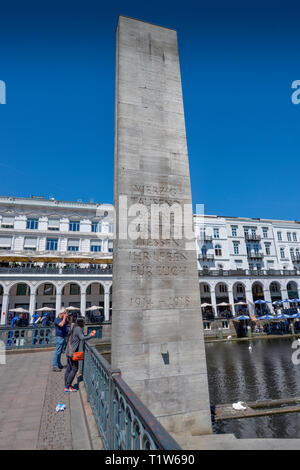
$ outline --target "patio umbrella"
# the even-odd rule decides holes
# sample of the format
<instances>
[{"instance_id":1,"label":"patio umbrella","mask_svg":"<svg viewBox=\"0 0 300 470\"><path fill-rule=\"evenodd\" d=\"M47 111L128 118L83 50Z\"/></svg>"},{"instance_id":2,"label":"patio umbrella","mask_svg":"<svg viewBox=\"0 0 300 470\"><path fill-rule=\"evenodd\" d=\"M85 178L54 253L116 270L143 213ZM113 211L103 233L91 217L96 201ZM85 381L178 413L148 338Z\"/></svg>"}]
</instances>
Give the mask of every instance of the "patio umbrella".
<instances>
[{"instance_id":1,"label":"patio umbrella","mask_svg":"<svg viewBox=\"0 0 300 470\"><path fill-rule=\"evenodd\" d=\"M96 305L92 306L86 309L86 311L90 311L102 309L104 308L100 306L94 306Z\"/></svg>"},{"instance_id":2,"label":"patio umbrella","mask_svg":"<svg viewBox=\"0 0 300 470\"><path fill-rule=\"evenodd\" d=\"M71 306L70 306L65 309L68 311L80 311L80 308L75 307Z\"/></svg>"},{"instance_id":3,"label":"patio umbrella","mask_svg":"<svg viewBox=\"0 0 300 470\"><path fill-rule=\"evenodd\" d=\"M300 318L300 313L298 313L290 315L290 318Z\"/></svg>"},{"instance_id":4,"label":"patio umbrella","mask_svg":"<svg viewBox=\"0 0 300 470\"><path fill-rule=\"evenodd\" d=\"M21 307L17 308L8 310L11 312L20 313L30 313L29 311Z\"/></svg>"},{"instance_id":5,"label":"patio umbrella","mask_svg":"<svg viewBox=\"0 0 300 470\"><path fill-rule=\"evenodd\" d=\"M277 318L272 315L266 314L268 315L265 315L259 318L259 320L274 320Z\"/></svg>"},{"instance_id":6,"label":"patio umbrella","mask_svg":"<svg viewBox=\"0 0 300 470\"><path fill-rule=\"evenodd\" d=\"M44 307L34 310L38 312L43 312L54 311L55 309L56 308L47 307Z\"/></svg>"},{"instance_id":7,"label":"patio umbrella","mask_svg":"<svg viewBox=\"0 0 300 470\"><path fill-rule=\"evenodd\" d=\"M277 319L289 319L290 317L290 315L284 314L279 314L281 315L277 315L276 318Z\"/></svg>"},{"instance_id":8,"label":"patio umbrella","mask_svg":"<svg viewBox=\"0 0 300 470\"><path fill-rule=\"evenodd\" d=\"M299 303L300 301L300 299L296 298L292 299L291 298L291 302L295 303Z\"/></svg>"},{"instance_id":9,"label":"patio umbrella","mask_svg":"<svg viewBox=\"0 0 300 470\"><path fill-rule=\"evenodd\" d=\"M245 302L240 301L240 302L235 303L235 305L249 305Z\"/></svg>"},{"instance_id":10,"label":"patio umbrella","mask_svg":"<svg viewBox=\"0 0 300 470\"><path fill-rule=\"evenodd\" d=\"M274 305L280 305L285 301L279 300L275 301L271 304Z\"/></svg>"},{"instance_id":11,"label":"patio umbrella","mask_svg":"<svg viewBox=\"0 0 300 470\"><path fill-rule=\"evenodd\" d=\"M258 300L254 301L254 304L256 304L260 305L260 310L262 315L262 304L266 304L271 302L261 299Z\"/></svg>"},{"instance_id":12,"label":"patio umbrella","mask_svg":"<svg viewBox=\"0 0 300 470\"><path fill-rule=\"evenodd\" d=\"M233 320L249 320L250 318L250 317L246 315L242 315L238 317L233 318L235 319Z\"/></svg>"},{"instance_id":13,"label":"patio umbrella","mask_svg":"<svg viewBox=\"0 0 300 470\"><path fill-rule=\"evenodd\" d=\"M230 306L231 304L224 302L221 303L216 305L219 306Z\"/></svg>"}]
</instances>

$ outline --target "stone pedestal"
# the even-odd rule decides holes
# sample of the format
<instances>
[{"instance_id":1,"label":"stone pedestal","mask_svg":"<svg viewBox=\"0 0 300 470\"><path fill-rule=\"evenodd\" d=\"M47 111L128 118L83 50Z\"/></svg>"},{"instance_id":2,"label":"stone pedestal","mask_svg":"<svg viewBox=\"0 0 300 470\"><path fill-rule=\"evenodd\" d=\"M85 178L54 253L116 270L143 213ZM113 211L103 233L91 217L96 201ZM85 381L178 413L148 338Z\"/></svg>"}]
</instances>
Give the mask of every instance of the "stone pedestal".
<instances>
[{"instance_id":1,"label":"stone pedestal","mask_svg":"<svg viewBox=\"0 0 300 470\"><path fill-rule=\"evenodd\" d=\"M116 93L114 196L116 212L116 238L114 246L112 337L112 367L121 369L123 378L168 431L186 435L211 433L210 407L196 256L195 242L174 235L174 229L184 225L176 219L169 237L163 234L165 226L162 218L157 226L159 235L155 240L145 234L135 240L126 236L126 223L130 224L136 215L132 213L129 217L121 210L120 198L126 196L126 205L139 204L150 211L151 207L165 204L169 207L176 203L183 211L184 205L191 206L191 192L177 40L176 31L121 16L117 28ZM149 219L147 230L152 226Z\"/></svg>"}]
</instances>

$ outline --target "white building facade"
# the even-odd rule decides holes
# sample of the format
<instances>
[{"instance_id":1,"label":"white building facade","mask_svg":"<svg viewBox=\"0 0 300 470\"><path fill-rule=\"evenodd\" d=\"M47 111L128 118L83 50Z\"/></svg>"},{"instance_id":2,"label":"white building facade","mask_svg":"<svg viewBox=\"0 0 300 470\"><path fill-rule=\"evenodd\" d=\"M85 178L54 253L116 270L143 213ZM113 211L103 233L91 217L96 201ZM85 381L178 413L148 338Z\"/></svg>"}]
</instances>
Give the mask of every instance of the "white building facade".
<instances>
[{"instance_id":1,"label":"white building facade","mask_svg":"<svg viewBox=\"0 0 300 470\"><path fill-rule=\"evenodd\" d=\"M300 277L300 222L215 216L207 215L203 218L198 216L194 218L197 249L201 304L212 304L212 313L216 317L226 310L229 314L234 315L239 311L243 302L247 303L249 313L254 313L256 306L255 301L261 299L269 302L299 297ZM230 304L226 306L219 306L221 304Z\"/></svg>"},{"instance_id":2,"label":"white building facade","mask_svg":"<svg viewBox=\"0 0 300 470\"><path fill-rule=\"evenodd\" d=\"M48 200L40 197L24 198L0 197L0 289L1 325L7 325L11 309L22 307L30 311L30 320L36 309L43 307L55 308L57 313L63 306L73 306L79 309L84 316L86 309L93 305L103 306L105 320L109 320L111 309L113 235L114 213L113 206L109 204L101 204Z\"/></svg>"},{"instance_id":3,"label":"white building facade","mask_svg":"<svg viewBox=\"0 0 300 470\"><path fill-rule=\"evenodd\" d=\"M105 320L110 320L111 312L114 215L113 205L49 200L39 197L24 198L0 197L0 293L1 325L7 324L10 310L20 307L30 310L30 318L37 309L50 306L57 312L63 307L73 306L79 308L82 315L92 305L102 306ZM300 223L296 221L287 221L241 218L207 215L203 217L194 216L201 303L212 307L208 309L212 318L227 318L237 314L244 302L250 314L255 312L255 301L261 299L269 302L299 297L300 283ZM203 308L204 319L208 311Z\"/></svg>"}]
</instances>

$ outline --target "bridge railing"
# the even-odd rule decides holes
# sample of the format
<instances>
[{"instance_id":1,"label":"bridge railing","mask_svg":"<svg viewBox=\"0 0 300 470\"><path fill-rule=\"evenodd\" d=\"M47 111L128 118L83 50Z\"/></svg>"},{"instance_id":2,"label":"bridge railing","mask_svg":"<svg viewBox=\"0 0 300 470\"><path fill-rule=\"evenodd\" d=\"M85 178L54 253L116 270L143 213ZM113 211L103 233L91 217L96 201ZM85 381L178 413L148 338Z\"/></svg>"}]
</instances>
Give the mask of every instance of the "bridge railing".
<instances>
[{"instance_id":1,"label":"bridge railing","mask_svg":"<svg viewBox=\"0 0 300 470\"><path fill-rule=\"evenodd\" d=\"M121 377L121 370L113 370L110 365L93 346L85 343L85 357L82 367L82 373L87 393L88 400L92 408L93 412L104 447L109 450L155 450L159 449L170 450L180 450L179 445L138 398Z\"/></svg>"},{"instance_id":2,"label":"bridge railing","mask_svg":"<svg viewBox=\"0 0 300 470\"><path fill-rule=\"evenodd\" d=\"M0 340L4 343L6 350L19 349L25 349L38 348L51 347L55 346L54 338L55 336L55 328L48 326L50 327L37 327L35 328L31 327L9 328L0 328Z\"/></svg>"}]
</instances>

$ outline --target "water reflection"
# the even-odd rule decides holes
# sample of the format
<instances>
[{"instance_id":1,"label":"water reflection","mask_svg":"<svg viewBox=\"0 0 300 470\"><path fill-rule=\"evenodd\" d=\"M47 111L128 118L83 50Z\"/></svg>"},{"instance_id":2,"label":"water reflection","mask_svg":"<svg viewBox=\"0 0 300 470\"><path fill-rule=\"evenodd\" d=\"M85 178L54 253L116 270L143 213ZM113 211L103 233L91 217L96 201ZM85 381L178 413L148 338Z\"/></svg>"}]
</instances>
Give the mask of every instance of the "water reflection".
<instances>
[{"instance_id":1,"label":"water reflection","mask_svg":"<svg viewBox=\"0 0 300 470\"><path fill-rule=\"evenodd\" d=\"M300 365L292 364L292 354L295 350L291 348L293 340L289 338L257 340L251 342L245 341L214 343L206 343L206 349L210 395L211 404L232 403L238 401L250 401L293 397L300 396ZM239 438L267 437L272 438L300 438L300 413L227 421L214 424L214 431L218 433L233 433ZM251 343L252 349L248 349Z\"/></svg>"}]
</instances>

